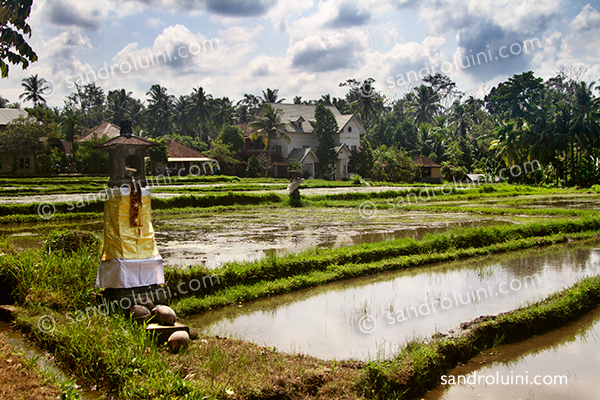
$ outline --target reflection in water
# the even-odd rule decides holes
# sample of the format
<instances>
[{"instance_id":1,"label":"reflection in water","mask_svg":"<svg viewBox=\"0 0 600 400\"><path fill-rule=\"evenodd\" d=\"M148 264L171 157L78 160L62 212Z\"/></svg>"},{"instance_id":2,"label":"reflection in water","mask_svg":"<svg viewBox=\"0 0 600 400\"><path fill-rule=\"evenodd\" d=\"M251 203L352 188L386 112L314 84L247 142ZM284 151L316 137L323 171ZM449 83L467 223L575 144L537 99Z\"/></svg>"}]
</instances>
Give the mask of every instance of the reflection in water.
<instances>
[{"instance_id":1,"label":"reflection in water","mask_svg":"<svg viewBox=\"0 0 600 400\"><path fill-rule=\"evenodd\" d=\"M444 332L481 315L496 314L514 309L530 301L538 300L575 282L582 277L597 273L600 259L598 251L593 248L599 244L569 244L528 251L440 264L348 280L278 296L263 299L238 307L230 307L191 317L189 324L214 334L238 336L257 343L276 347L283 351L297 351L323 358L354 358L365 359L388 354L413 336L429 336L437 330Z\"/></svg>"},{"instance_id":2,"label":"reflection in water","mask_svg":"<svg viewBox=\"0 0 600 400\"><path fill-rule=\"evenodd\" d=\"M232 261L252 261L272 254L277 256L318 248L332 248L399 238L421 239L425 234L439 232L454 227L486 226L511 223L510 219L502 217L476 218L460 213L439 215L424 213L382 212L373 219L362 219L356 209L343 208L339 209L298 209L274 212L267 209L208 214L154 215L153 222L158 249L166 265L204 265L214 267ZM102 234L103 224L98 221L84 221L51 224L42 224L4 228L0 233L12 237L18 249L41 247L42 237L54 228L81 229Z\"/></svg>"},{"instance_id":3,"label":"reflection in water","mask_svg":"<svg viewBox=\"0 0 600 400\"><path fill-rule=\"evenodd\" d=\"M461 375L466 377L481 376L504 377L504 383L512 376L528 377L529 382L536 380L539 384L545 381L550 385L520 384L505 385L491 384L493 377L488 380L489 385L484 384L485 378L481 378L481 384L452 385L440 385L422 397L427 400L510 399L598 399L598 374L600 367L600 307L595 311L566 326L518 343L500 346L484 352L473 358L465 365L459 366L448 372L445 382L451 382L451 376L455 376L454 381Z\"/></svg>"}]
</instances>

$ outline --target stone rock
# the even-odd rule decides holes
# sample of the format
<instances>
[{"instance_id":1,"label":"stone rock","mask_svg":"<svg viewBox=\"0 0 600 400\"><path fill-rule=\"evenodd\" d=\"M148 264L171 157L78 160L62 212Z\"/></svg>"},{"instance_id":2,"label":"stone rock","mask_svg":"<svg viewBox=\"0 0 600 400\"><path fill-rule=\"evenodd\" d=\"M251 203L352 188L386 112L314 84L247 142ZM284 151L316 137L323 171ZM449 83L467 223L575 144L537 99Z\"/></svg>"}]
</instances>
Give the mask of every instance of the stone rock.
<instances>
[{"instance_id":1,"label":"stone rock","mask_svg":"<svg viewBox=\"0 0 600 400\"><path fill-rule=\"evenodd\" d=\"M151 298L146 295L138 295L135 299L134 301L136 305L144 306L150 310L152 310L155 306Z\"/></svg>"},{"instance_id":2,"label":"stone rock","mask_svg":"<svg viewBox=\"0 0 600 400\"><path fill-rule=\"evenodd\" d=\"M176 320L176 315L174 311L169 307L164 305L160 305L152 308L152 313L155 317L156 322L163 325L174 325Z\"/></svg>"},{"instance_id":3,"label":"stone rock","mask_svg":"<svg viewBox=\"0 0 600 400\"><path fill-rule=\"evenodd\" d=\"M182 330L181 331L177 331L172 334L169 338L167 342L169 348L172 354L178 354L180 350L186 349L189 345L190 339L188 333Z\"/></svg>"},{"instance_id":4,"label":"stone rock","mask_svg":"<svg viewBox=\"0 0 600 400\"><path fill-rule=\"evenodd\" d=\"M132 319L140 324L142 324L148 321L152 316L151 312L150 311L147 307L140 305L134 305L130 310L130 315Z\"/></svg>"},{"instance_id":5,"label":"stone rock","mask_svg":"<svg viewBox=\"0 0 600 400\"><path fill-rule=\"evenodd\" d=\"M195 340L199 338L199 332L194 328L190 327L189 330L189 335L191 340Z\"/></svg>"}]
</instances>

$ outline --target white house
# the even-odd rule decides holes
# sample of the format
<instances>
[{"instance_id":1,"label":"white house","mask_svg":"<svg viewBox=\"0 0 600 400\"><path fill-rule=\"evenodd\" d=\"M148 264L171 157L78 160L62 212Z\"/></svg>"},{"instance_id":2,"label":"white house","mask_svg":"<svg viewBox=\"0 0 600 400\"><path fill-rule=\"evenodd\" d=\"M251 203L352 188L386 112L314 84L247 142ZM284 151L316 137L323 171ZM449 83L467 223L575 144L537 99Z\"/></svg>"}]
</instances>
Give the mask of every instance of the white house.
<instances>
[{"instance_id":1,"label":"white house","mask_svg":"<svg viewBox=\"0 0 600 400\"><path fill-rule=\"evenodd\" d=\"M309 172L313 178L317 170L318 160L315 153L319 145L318 139L313 133L313 128L309 121L316 121L314 116L316 105L274 103L271 107L281 110L281 119L285 124L284 128L285 134L291 139L288 144L282 137L270 141L267 151L271 151L274 158L282 159L289 163L293 159L298 160L303 166L304 170ZM351 151L360 149L360 136L366 134L366 130L353 114L341 114L335 106L325 106L334 114L338 127L338 131L335 136L335 150L338 155L338 159L335 165L335 179L348 179L348 163ZM264 113L264 107L259 112L259 117ZM246 132L248 136L252 132Z\"/></svg>"}]
</instances>

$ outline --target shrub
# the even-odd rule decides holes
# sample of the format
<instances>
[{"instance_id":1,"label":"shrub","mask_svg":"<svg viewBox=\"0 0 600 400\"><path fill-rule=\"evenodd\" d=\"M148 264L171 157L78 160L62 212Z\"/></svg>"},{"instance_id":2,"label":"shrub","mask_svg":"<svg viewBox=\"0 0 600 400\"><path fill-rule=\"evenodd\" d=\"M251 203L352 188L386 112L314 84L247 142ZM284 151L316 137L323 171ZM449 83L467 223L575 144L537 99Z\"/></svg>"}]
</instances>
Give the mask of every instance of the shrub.
<instances>
[{"instance_id":1,"label":"shrub","mask_svg":"<svg viewBox=\"0 0 600 400\"><path fill-rule=\"evenodd\" d=\"M64 230L55 230L48 234L47 238L44 241L44 248L46 252L59 251L63 251L72 253L84 248L92 248L99 245L99 240L97 236L90 232L74 230L76 231Z\"/></svg>"}]
</instances>

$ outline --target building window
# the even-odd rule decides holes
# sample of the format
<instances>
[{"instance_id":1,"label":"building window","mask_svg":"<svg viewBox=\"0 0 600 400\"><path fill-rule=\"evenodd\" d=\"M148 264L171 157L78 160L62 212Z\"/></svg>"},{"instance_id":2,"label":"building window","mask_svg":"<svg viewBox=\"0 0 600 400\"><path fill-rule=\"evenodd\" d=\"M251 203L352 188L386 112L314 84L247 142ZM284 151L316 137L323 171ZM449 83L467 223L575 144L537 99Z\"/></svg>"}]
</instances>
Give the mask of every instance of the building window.
<instances>
[{"instance_id":1,"label":"building window","mask_svg":"<svg viewBox=\"0 0 600 400\"><path fill-rule=\"evenodd\" d=\"M275 149L276 153L280 153L278 154L282 153L282 147L281 145L277 145L276 147L275 145Z\"/></svg>"},{"instance_id":2,"label":"building window","mask_svg":"<svg viewBox=\"0 0 600 400\"><path fill-rule=\"evenodd\" d=\"M22 169L29 169L30 167L29 158L20 158L19 164L19 168Z\"/></svg>"},{"instance_id":3,"label":"building window","mask_svg":"<svg viewBox=\"0 0 600 400\"><path fill-rule=\"evenodd\" d=\"M352 152L356 152L357 150L357 146L355 145L351 145L351 150Z\"/></svg>"},{"instance_id":4,"label":"building window","mask_svg":"<svg viewBox=\"0 0 600 400\"><path fill-rule=\"evenodd\" d=\"M349 125L348 127L348 133L351 133L352 131L352 129Z\"/></svg>"}]
</instances>

